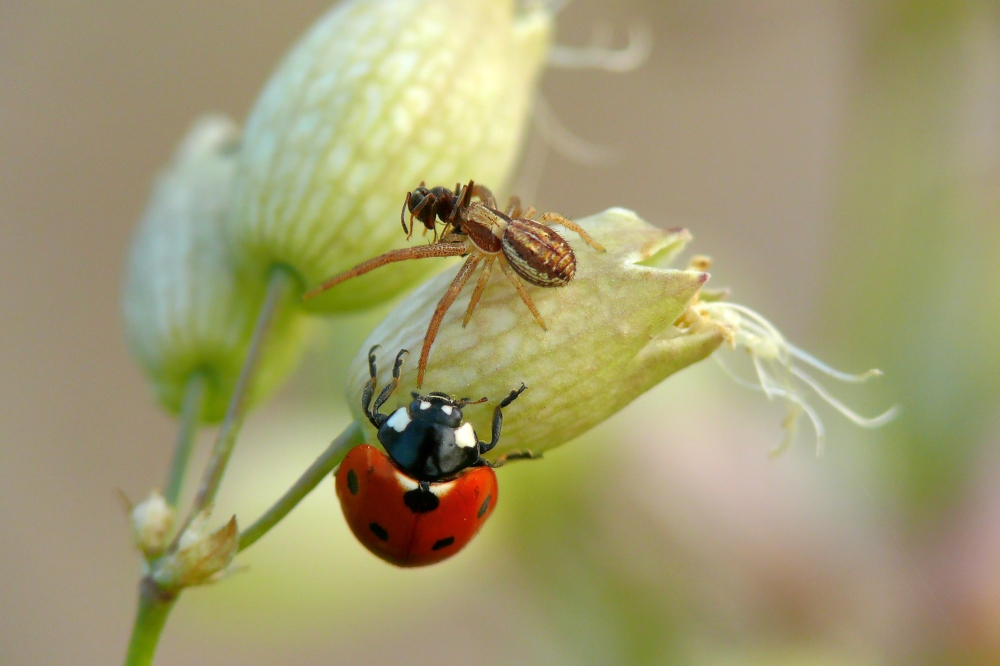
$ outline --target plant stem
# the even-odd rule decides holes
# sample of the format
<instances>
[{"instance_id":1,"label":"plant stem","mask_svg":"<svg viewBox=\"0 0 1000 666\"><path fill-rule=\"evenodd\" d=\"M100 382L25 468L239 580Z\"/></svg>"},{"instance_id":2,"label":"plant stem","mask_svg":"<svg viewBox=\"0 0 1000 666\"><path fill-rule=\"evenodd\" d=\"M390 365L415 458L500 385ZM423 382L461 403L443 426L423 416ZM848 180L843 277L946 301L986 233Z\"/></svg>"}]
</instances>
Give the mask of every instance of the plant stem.
<instances>
[{"instance_id":1,"label":"plant stem","mask_svg":"<svg viewBox=\"0 0 1000 666\"><path fill-rule=\"evenodd\" d=\"M360 423L356 421L350 424L329 446L278 501L254 523L240 534L239 551L244 550L260 538L279 522L339 464L350 448L364 441Z\"/></svg>"},{"instance_id":2,"label":"plant stem","mask_svg":"<svg viewBox=\"0 0 1000 666\"><path fill-rule=\"evenodd\" d=\"M181 412L179 416L179 425L174 454L165 490L165 500L171 506L176 507L183 484L193 444L200 420L206 389L204 376L200 373L196 373L189 380L186 387Z\"/></svg>"},{"instance_id":3,"label":"plant stem","mask_svg":"<svg viewBox=\"0 0 1000 666\"><path fill-rule=\"evenodd\" d=\"M214 501L245 415L250 390L261 353L275 318L278 308L295 280L284 267L274 266L270 272L265 298L258 316L245 360L231 398L200 486L185 525L189 525L194 517ZM183 527L178 533L178 538L183 532Z\"/></svg>"},{"instance_id":4,"label":"plant stem","mask_svg":"<svg viewBox=\"0 0 1000 666\"><path fill-rule=\"evenodd\" d=\"M149 577L144 577L140 583L139 602L131 639L124 666L148 666L152 663L158 641L166 622L168 616L178 597L163 592Z\"/></svg>"}]
</instances>

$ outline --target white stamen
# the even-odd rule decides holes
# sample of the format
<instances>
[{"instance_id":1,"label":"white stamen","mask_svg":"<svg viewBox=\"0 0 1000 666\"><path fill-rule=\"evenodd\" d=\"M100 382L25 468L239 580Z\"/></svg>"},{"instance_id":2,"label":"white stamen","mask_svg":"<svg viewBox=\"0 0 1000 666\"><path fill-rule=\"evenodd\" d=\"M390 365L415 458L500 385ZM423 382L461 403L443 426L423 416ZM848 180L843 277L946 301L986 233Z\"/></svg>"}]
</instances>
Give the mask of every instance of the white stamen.
<instances>
[{"instance_id":1,"label":"white stamen","mask_svg":"<svg viewBox=\"0 0 1000 666\"><path fill-rule=\"evenodd\" d=\"M775 455L786 449L794 435L795 423L801 413L806 413L815 430L817 455L823 455L825 432L818 414L806 399L806 393L810 390L859 427L876 428L885 425L899 414L897 405L874 418L866 418L856 413L835 397L818 381L794 362L799 361L834 379L850 383L860 383L882 374L877 368L855 375L836 370L804 351L788 343L778 329L759 314L741 305L723 302L709 302L693 305L695 313L713 321L726 330L732 347L743 346L749 353L758 380L755 384L738 377L732 371L720 358L715 357L728 374L741 385L763 392L771 401L779 397L787 402L787 412L784 424L787 434L784 442L771 453Z\"/></svg>"},{"instance_id":2,"label":"white stamen","mask_svg":"<svg viewBox=\"0 0 1000 666\"><path fill-rule=\"evenodd\" d=\"M793 374L809 386L821 397L851 421L864 428L878 428L893 420L899 411L899 406L895 405L880 415L871 418L867 418L859 415L834 397L817 381L801 370L793 366L790 369Z\"/></svg>"},{"instance_id":3,"label":"white stamen","mask_svg":"<svg viewBox=\"0 0 1000 666\"><path fill-rule=\"evenodd\" d=\"M787 342L787 345L792 355L818 370L828 375L841 381L853 383L863 383L872 378L882 376L883 372L876 368L870 369L863 373L853 375L836 370L803 350Z\"/></svg>"},{"instance_id":4,"label":"white stamen","mask_svg":"<svg viewBox=\"0 0 1000 666\"><path fill-rule=\"evenodd\" d=\"M635 69L644 63L651 52L653 39L649 24L637 23L629 26L629 44L621 49L615 49L608 46L613 36L607 26L595 26L594 34L590 46L581 48L555 45L549 50L548 61L550 67L572 69L588 68L616 72L627 72Z\"/></svg>"},{"instance_id":5,"label":"white stamen","mask_svg":"<svg viewBox=\"0 0 1000 666\"><path fill-rule=\"evenodd\" d=\"M456 444L462 448L471 448L477 446L478 443L477 438L472 426L468 421L455 431Z\"/></svg>"},{"instance_id":6,"label":"white stamen","mask_svg":"<svg viewBox=\"0 0 1000 666\"><path fill-rule=\"evenodd\" d=\"M783 426L786 430L786 435L782 443L772 449L770 453L772 457L779 455L789 447L794 436L796 427L795 423L799 410L805 412L810 419L816 434L816 446L817 456L821 456L825 450L825 430L818 415L812 407L803 401L802 397L792 392L772 386L770 390L769 399L776 397L785 398L794 408L789 408ZM717 362L731 379L739 385L755 391L768 393L768 389L761 385L749 382L739 376L722 361L720 357L715 357ZM765 375L766 381L770 382L770 378Z\"/></svg>"},{"instance_id":7,"label":"white stamen","mask_svg":"<svg viewBox=\"0 0 1000 666\"><path fill-rule=\"evenodd\" d=\"M398 432L403 432L411 421L411 419L406 409L407 408L399 408L390 416L386 423L389 427Z\"/></svg>"},{"instance_id":8,"label":"white stamen","mask_svg":"<svg viewBox=\"0 0 1000 666\"><path fill-rule=\"evenodd\" d=\"M614 151L581 138L577 136L558 120L554 112L542 96L535 100L534 119L536 127L544 142L560 155L578 163L590 166L598 166L610 163L615 159Z\"/></svg>"}]
</instances>

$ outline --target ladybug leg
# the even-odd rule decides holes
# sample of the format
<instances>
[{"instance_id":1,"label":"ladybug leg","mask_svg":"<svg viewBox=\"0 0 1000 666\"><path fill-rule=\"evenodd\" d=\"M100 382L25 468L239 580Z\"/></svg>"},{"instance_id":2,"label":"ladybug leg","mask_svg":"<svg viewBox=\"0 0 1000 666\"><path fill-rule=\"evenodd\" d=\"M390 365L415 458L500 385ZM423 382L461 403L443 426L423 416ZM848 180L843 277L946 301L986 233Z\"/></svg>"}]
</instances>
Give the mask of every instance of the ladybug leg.
<instances>
[{"instance_id":1,"label":"ladybug leg","mask_svg":"<svg viewBox=\"0 0 1000 666\"><path fill-rule=\"evenodd\" d=\"M363 391L361 403L364 413L371 423L379 430L387 417L384 415L376 413L372 413L370 408L371 402L376 386L377 381L376 360L375 352L379 349L380 345L374 345L369 351L368 357L370 373L370 379L366 384Z\"/></svg>"},{"instance_id":2,"label":"ladybug leg","mask_svg":"<svg viewBox=\"0 0 1000 666\"><path fill-rule=\"evenodd\" d=\"M484 459L482 462L484 465L495 469L501 467L511 460L534 460L543 458L543 454L536 454L529 450L525 451L519 451L510 453L500 457L494 461L488 461Z\"/></svg>"},{"instance_id":3,"label":"ladybug leg","mask_svg":"<svg viewBox=\"0 0 1000 666\"><path fill-rule=\"evenodd\" d=\"M408 350L402 349L397 355L393 368L391 381L383 389L375 401L374 408L374 416L384 422L389 416L380 413L379 411L382 406L392 395L398 386L400 377L400 371L404 356L408 354Z\"/></svg>"},{"instance_id":4,"label":"ladybug leg","mask_svg":"<svg viewBox=\"0 0 1000 666\"><path fill-rule=\"evenodd\" d=\"M491 443L479 442L479 450L480 454L484 454L494 448L499 442L503 419L502 410L515 400L527 387L522 383L520 388L511 391L509 395L501 401L494 410L492 425L492 434Z\"/></svg>"}]
</instances>

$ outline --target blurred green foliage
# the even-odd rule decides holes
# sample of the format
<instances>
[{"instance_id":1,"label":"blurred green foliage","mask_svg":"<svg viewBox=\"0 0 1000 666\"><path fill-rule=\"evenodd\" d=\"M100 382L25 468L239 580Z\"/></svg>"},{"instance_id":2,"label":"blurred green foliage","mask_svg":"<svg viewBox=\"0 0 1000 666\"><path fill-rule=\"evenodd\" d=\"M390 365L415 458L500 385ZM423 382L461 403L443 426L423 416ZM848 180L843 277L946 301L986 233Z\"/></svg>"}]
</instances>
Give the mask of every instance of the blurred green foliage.
<instances>
[{"instance_id":1,"label":"blurred green foliage","mask_svg":"<svg viewBox=\"0 0 1000 666\"><path fill-rule=\"evenodd\" d=\"M1000 386L1000 348L995 339L1000 327L1000 217L995 133L997 110L982 107L996 102L990 61L998 27L995 3L942 0L890 3L871 15L862 30L863 48L853 88L832 259L828 276L828 303L822 328L837 350L861 349L885 370L889 393L901 401L905 415L886 431L880 451L881 475L903 502L913 523L931 527L960 496L986 433L986 420L995 418Z\"/></svg>"}]
</instances>

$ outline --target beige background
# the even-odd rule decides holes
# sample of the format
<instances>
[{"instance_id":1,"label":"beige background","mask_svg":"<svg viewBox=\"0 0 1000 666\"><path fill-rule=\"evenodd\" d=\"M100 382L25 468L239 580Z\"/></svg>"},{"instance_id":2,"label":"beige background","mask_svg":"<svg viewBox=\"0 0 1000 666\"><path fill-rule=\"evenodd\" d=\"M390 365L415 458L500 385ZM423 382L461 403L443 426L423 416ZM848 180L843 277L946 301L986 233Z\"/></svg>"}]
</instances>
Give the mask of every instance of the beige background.
<instances>
[{"instance_id":1,"label":"beige background","mask_svg":"<svg viewBox=\"0 0 1000 666\"><path fill-rule=\"evenodd\" d=\"M895 475L871 460L878 439L847 428L830 411L832 455L816 460L806 434L790 456L768 463L765 451L780 438L780 412L730 385L707 363L679 376L579 444L554 453L541 470L509 470L509 511L459 561L417 573L393 571L361 552L345 532L327 487L249 555L250 571L221 585L184 596L164 635L159 664L498 663L676 663L933 663L994 663L1000 602L990 556L1000 501L989 492L1000 413L989 380L979 390L961 451L963 473L945 480L947 499L922 503L892 491ZM173 424L155 405L123 342L118 297L128 241L155 174L195 116L215 110L241 119L281 54L329 3L325 2L0 2L0 664L108 664L121 660L133 612L138 559L130 549L115 488L137 498L159 483L169 458ZM894 266L868 254L881 244L842 216L859 200L845 175L867 143L865 86L913 76L909 108L926 106L920 69L896 73L870 41L880 34L869 10L838 1L578 2L559 18L559 41L581 45L598 21L617 26L619 41L629 21L648 21L656 42L647 65L630 74L549 71L542 94L575 135L615 150L617 161L595 169L550 153L541 182L519 181L540 208L576 217L621 204L664 226L687 225L695 234L694 250L714 256L713 282L765 314L803 346L853 371L881 363L900 377L912 356L893 357L845 322L866 317L866 285ZM341 426L344 408L337 403L345 362L376 315L336 324L350 342L345 356L318 344L312 367L249 422L222 507L250 514L267 504ZM948 51L982 70L965 89L972 111L947 117L940 134L984 156L978 164L954 154L991 188L996 182L996 23L985 13L964 23L970 46ZM908 322L933 321L957 314L937 302L910 312L884 302L881 341ZM891 383L853 396L869 414L906 395L907 386ZM996 283L986 283L955 326L993 327L977 304L997 298ZM539 546L518 535L548 533L530 520L565 526L577 514L585 517L557 543ZM997 219L972 213L951 225L986 243ZM578 487L593 488L602 501L589 505ZM648 541L625 527L651 523ZM952 358L931 343L922 358ZM938 164L933 151L912 158ZM995 356L972 362L994 369ZM947 536L967 522L967 536ZM904 233L921 234L919 218Z\"/></svg>"}]
</instances>

